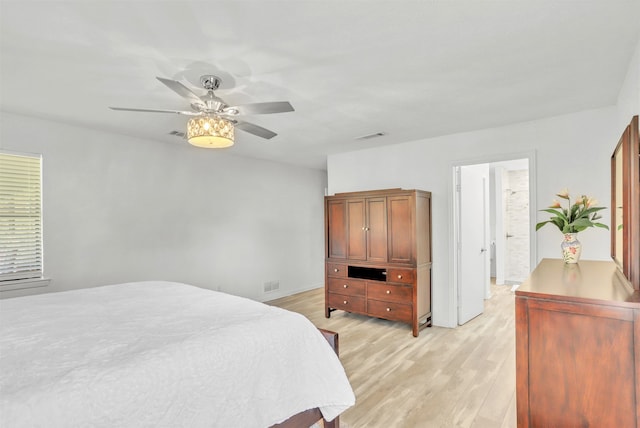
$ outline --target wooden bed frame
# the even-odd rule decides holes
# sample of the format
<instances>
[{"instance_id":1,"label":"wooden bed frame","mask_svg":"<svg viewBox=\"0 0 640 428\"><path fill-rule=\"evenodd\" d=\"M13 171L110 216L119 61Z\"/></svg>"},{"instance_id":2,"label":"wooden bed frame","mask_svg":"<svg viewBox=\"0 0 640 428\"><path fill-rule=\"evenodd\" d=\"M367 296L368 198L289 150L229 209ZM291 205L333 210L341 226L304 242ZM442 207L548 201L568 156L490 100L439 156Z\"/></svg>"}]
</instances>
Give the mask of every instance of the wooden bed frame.
<instances>
[{"instance_id":1,"label":"wooden bed frame","mask_svg":"<svg viewBox=\"0 0 640 428\"><path fill-rule=\"evenodd\" d=\"M339 417L337 417L331 422L324 420L324 419L319 408L314 408L302 412L292 416L283 422L272 426L271 428L293 428L310 427L322 419L325 428L339 428ZM339 356L339 348L338 333L323 329L319 329L322 334L337 354Z\"/></svg>"}]
</instances>

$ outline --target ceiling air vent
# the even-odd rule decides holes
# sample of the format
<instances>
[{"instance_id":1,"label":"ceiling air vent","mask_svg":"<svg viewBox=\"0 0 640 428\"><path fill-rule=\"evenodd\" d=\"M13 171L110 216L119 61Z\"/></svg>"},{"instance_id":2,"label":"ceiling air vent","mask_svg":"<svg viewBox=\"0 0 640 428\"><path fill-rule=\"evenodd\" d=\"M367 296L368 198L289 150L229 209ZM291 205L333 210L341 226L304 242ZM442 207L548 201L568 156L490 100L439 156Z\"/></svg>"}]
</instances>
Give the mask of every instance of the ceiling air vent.
<instances>
[{"instance_id":1,"label":"ceiling air vent","mask_svg":"<svg viewBox=\"0 0 640 428\"><path fill-rule=\"evenodd\" d=\"M376 132L378 133L374 133L354 138L357 140L364 140L368 139L377 138L385 135L385 133L383 132Z\"/></svg>"}]
</instances>

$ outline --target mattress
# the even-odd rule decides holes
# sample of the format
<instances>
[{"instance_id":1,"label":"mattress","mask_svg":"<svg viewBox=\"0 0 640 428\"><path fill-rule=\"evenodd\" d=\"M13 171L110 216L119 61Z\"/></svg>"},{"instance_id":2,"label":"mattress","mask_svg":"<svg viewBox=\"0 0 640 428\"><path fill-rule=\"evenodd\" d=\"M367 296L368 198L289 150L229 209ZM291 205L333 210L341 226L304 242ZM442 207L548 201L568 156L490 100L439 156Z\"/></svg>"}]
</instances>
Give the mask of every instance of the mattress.
<instances>
[{"instance_id":1,"label":"mattress","mask_svg":"<svg viewBox=\"0 0 640 428\"><path fill-rule=\"evenodd\" d=\"M331 420L355 403L355 398L341 363L319 331L302 315L243 298L179 283L150 281L114 285L0 300L0 427L268 427L306 409L319 407L325 418Z\"/></svg>"}]
</instances>

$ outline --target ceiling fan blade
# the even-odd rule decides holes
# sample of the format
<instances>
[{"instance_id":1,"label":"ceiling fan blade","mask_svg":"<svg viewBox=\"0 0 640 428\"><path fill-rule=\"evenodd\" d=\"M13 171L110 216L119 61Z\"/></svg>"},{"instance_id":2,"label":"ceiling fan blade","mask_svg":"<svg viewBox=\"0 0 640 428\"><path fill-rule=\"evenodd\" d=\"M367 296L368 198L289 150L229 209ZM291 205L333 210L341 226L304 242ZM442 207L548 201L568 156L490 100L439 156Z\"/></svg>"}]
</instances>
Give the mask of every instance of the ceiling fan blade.
<instances>
[{"instance_id":1,"label":"ceiling fan blade","mask_svg":"<svg viewBox=\"0 0 640 428\"><path fill-rule=\"evenodd\" d=\"M158 77L157 79L179 95L186 99L191 103L202 104L203 102L199 95L196 94L180 82L174 80Z\"/></svg>"},{"instance_id":2,"label":"ceiling fan blade","mask_svg":"<svg viewBox=\"0 0 640 428\"><path fill-rule=\"evenodd\" d=\"M248 115L253 114L268 114L288 112L294 111L293 106L289 102L283 101L281 102L271 102L253 103L229 107L225 108L225 111L233 110L237 110L239 114L244 114Z\"/></svg>"},{"instance_id":3,"label":"ceiling fan blade","mask_svg":"<svg viewBox=\"0 0 640 428\"><path fill-rule=\"evenodd\" d=\"M197 116L202 114L200 112L184 111L175 110L157 109L149 109L129 108L115 107L109 106L110 109L120 111L148 112L161 113L171 113L192 116Z\"/></svg>"},{"instance_id":4,"label":"ceiling fan blade","mask_svg":"<svg viewBox=\"0 0 640 428\"><path fill-rule=\"evenodd\" d=\"M267 129L251 123L238 121L234 124L236 128L246 132L266 139L270 139L276 136L276 133Z\"/></svg>"}]
</instances>

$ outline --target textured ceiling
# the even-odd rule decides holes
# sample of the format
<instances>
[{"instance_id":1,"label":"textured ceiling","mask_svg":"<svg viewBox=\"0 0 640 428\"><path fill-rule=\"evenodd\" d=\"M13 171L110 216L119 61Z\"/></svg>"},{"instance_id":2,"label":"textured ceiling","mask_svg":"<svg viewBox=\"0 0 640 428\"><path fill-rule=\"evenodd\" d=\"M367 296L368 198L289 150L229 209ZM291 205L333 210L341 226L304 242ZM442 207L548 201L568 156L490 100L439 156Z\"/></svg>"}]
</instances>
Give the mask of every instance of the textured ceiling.
<instances>
[{"instance_id":1,"label":"textured ceiling","mask_svg":"<svg viewBox=\"0 0 640 428\"><path fill-rule=\"evenodd\" d=\"M176 109L187 109L189 104L154 78L158 76L179 80L198 92L200 74L219 74L225 81L216 94L230 104L289 100L296 112L243 117L248 121L279 133L270 141L237 130L236 145L224 152L324 169L328 154L508 124L614 104L640 34L640 1L511 1L346 1L60 1L0 0L0 107L3 111L30 115L156 141L160 144L188 144L168 132L185 130L186 116L110 111L107 106ZM360 140L356 137L382 132L383 137Z\"/></svg>"}]
</instances>

